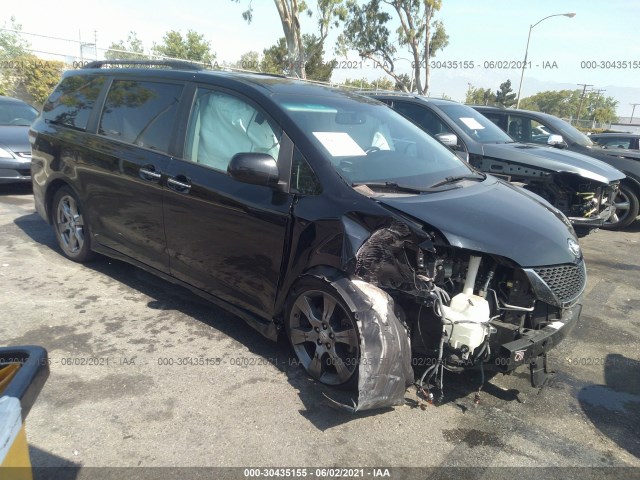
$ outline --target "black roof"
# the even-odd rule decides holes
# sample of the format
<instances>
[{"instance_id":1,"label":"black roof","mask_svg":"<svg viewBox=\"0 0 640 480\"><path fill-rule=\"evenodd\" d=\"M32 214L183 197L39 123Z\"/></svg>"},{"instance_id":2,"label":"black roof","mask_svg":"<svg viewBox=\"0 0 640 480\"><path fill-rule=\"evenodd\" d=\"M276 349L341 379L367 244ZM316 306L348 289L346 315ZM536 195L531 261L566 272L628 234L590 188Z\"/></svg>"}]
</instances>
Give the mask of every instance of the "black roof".
<instances>
[{"instance_id":1,"label":"black roof","mask_svg":"<svg viewBox=\"0 0 640 480\"><path fill-rule=\"evenodd\" d=\"M125 76L143 76L147 78L157 78L179 80L184 80L207 83L214 79L219 81L215 83L239 84L243 84L264 89L266 94L287 94L298 95L349 97L355 96L361 98L363 97L352 91L324 85L284 76L265 73L251 73L204 69L200 67L194 68L194 64L188 64L188 67L181 68L181 63L187 62L174 62L166 68L142 68L138 67L126 68L127 62L123 62L123 67L113 68L101 68L105 65L111 65L106 61L90 64L83 69L65 71L65 76L101 74ZM156 66L152 63L148 64Z\"/></svg>"}]
</instances>

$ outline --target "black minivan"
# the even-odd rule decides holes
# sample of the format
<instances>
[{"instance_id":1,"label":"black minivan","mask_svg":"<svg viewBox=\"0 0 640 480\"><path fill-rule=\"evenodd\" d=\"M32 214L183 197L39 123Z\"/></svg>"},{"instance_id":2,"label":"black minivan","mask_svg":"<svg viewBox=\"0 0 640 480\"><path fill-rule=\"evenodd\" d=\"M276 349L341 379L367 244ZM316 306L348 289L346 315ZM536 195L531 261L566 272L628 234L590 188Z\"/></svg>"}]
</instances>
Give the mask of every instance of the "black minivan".
<instances>
[{"instance_id":1,"label":"black minivan","mask_svg":"<svg viewBox=\"0 0 640 480\"><path fill-rule=\"evenodd\" d=\"M104 68L110 62L96 62L85 69L67 72L46 103L30 132L35 205L40 215L54 227L61 250L69 259L82 262L98 253L126 261L190 289L235 313L271 340L284 331L307 373L322 383L358 389L351 411L402 404L406 387L414 383L411 355L418 354L434 359L418 383L426 390L442 383L443 369L492 368L505 372L529 364L534 384L544 377L545 354L569 333L579 318L586 275L584 260L571 224L561 212L536 195L473 168L405 118L375 100L351 93L278 76L204 71L185 63L143 68Z\"/></svg>"}]
</instances>

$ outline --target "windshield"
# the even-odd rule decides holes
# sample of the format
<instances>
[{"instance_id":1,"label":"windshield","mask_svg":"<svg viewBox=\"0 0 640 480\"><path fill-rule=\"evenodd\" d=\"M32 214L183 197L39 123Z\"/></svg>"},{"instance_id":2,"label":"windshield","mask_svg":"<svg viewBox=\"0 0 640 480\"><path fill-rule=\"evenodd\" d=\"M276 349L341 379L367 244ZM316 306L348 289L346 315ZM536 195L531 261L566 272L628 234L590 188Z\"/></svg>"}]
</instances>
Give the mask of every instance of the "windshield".
<instances>
[{"instance_id":1,"label":"windshield","mask_svg":"<svg viewBox=\"0 0 640 480\"><path fill-rule=\"evenodd\" d=\"M14 103L8 104L0 103L0 125L5 126L9 125L20 126L29 126L36 117L38 113L36 109L26 104L20 104Z\"/></svg>"},{"instance_id":2,"label":"windshield","mask_svg":"<svg viewBox=\"0 0 640 480\"><path fill-rule=\"evenodd\" d=\"M471 138L481 143L514 143L513 139L486 117L472 108L465 105L453 103L449 105L438 105L438 108L442 111Z\"/></svg>"},{"instance_id":3,"label":"windshield","mask_svg":"<svg viewBox=\"0 0 640 480\"><path fill-rule=\"evenodd\" d=\"M280 95L276 99L287 113L306 134L310 140L343 178L351 184L358 183L382 184L386 182L417 189L424 189L447 177L473 174L474 170L447 148L390 108L366 98L350 97L313 97Z\"/></svg>"},{"instance_id":4,"label":"windshield","mask_svg":"<svg viewBox=\"0 0 640 480\"><path fill-rule=\"evenodd\" d=\"M588 136L581 132L571 125L562 119L556 118L554 121L554 126L560 133L563 137L567 143L574 143L582 146L589 147L593 146L594 144Z\"/></svg>"}]
</instances>

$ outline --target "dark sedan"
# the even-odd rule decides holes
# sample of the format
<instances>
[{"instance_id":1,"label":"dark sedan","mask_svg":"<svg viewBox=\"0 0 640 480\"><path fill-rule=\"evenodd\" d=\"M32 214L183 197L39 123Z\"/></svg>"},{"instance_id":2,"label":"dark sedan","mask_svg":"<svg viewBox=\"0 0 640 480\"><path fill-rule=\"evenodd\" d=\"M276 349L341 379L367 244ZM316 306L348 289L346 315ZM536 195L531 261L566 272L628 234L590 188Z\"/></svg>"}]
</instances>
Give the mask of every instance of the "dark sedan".
<instances>
[{"instance_id":1,"label":"dark sedan","mask_svg":"<svg viewBox=\"0 0 640 480\"><path fill-rule=\"evenodd\" d=\"M31 149L28 138L29 127L38 114L37 110L26 103L18 99L4 96L0 96L0 184L7 183L30 182L31 178L30 168L31 164Z\"/></svg>"},{"instance_id":2,"label":"dark sedan","mask_svg":"<svg viewBox=\"0 0 640 480\"><path fill-rule=\"evenodd\" d=\"M604 148L596 142L598 138L607 138L603 135L587 136L565 121L555 116L540 112L524 110L507 109L488 106L475 106L474 108L519 142L555 147L560 150L574 152L589 156L608 164L623 172L627 177L620 182L620 187L612 203L616 210L602 228L617 229L628 227L639 214L640 204L640 152L621 149L620 146L625 144L617 134L614 144Z\"/></svg>"}]
</instances>

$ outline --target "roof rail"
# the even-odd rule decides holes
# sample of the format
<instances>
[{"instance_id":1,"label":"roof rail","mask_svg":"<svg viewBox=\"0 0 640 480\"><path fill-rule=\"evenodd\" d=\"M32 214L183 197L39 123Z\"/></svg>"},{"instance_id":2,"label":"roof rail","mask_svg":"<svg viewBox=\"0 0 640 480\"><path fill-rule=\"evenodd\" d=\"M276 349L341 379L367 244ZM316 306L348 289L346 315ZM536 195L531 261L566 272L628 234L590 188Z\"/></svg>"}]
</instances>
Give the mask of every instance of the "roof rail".
<instances>
[{"instance_id":1,"label":"roof rail","mask_svg":"<svg viewBox=\"0 0 640 480\"><path fill-rule=\"evenodd\" d=\"M134 66L148 66L146 67L159 66L168 67L172 69L185 70L202 70L202 67L196 64L185 61L171 60L102 60L100 61L93 61L82 67L85 69L89 69L100 68L111 65Z\"/></svg>"}]
</instances>

